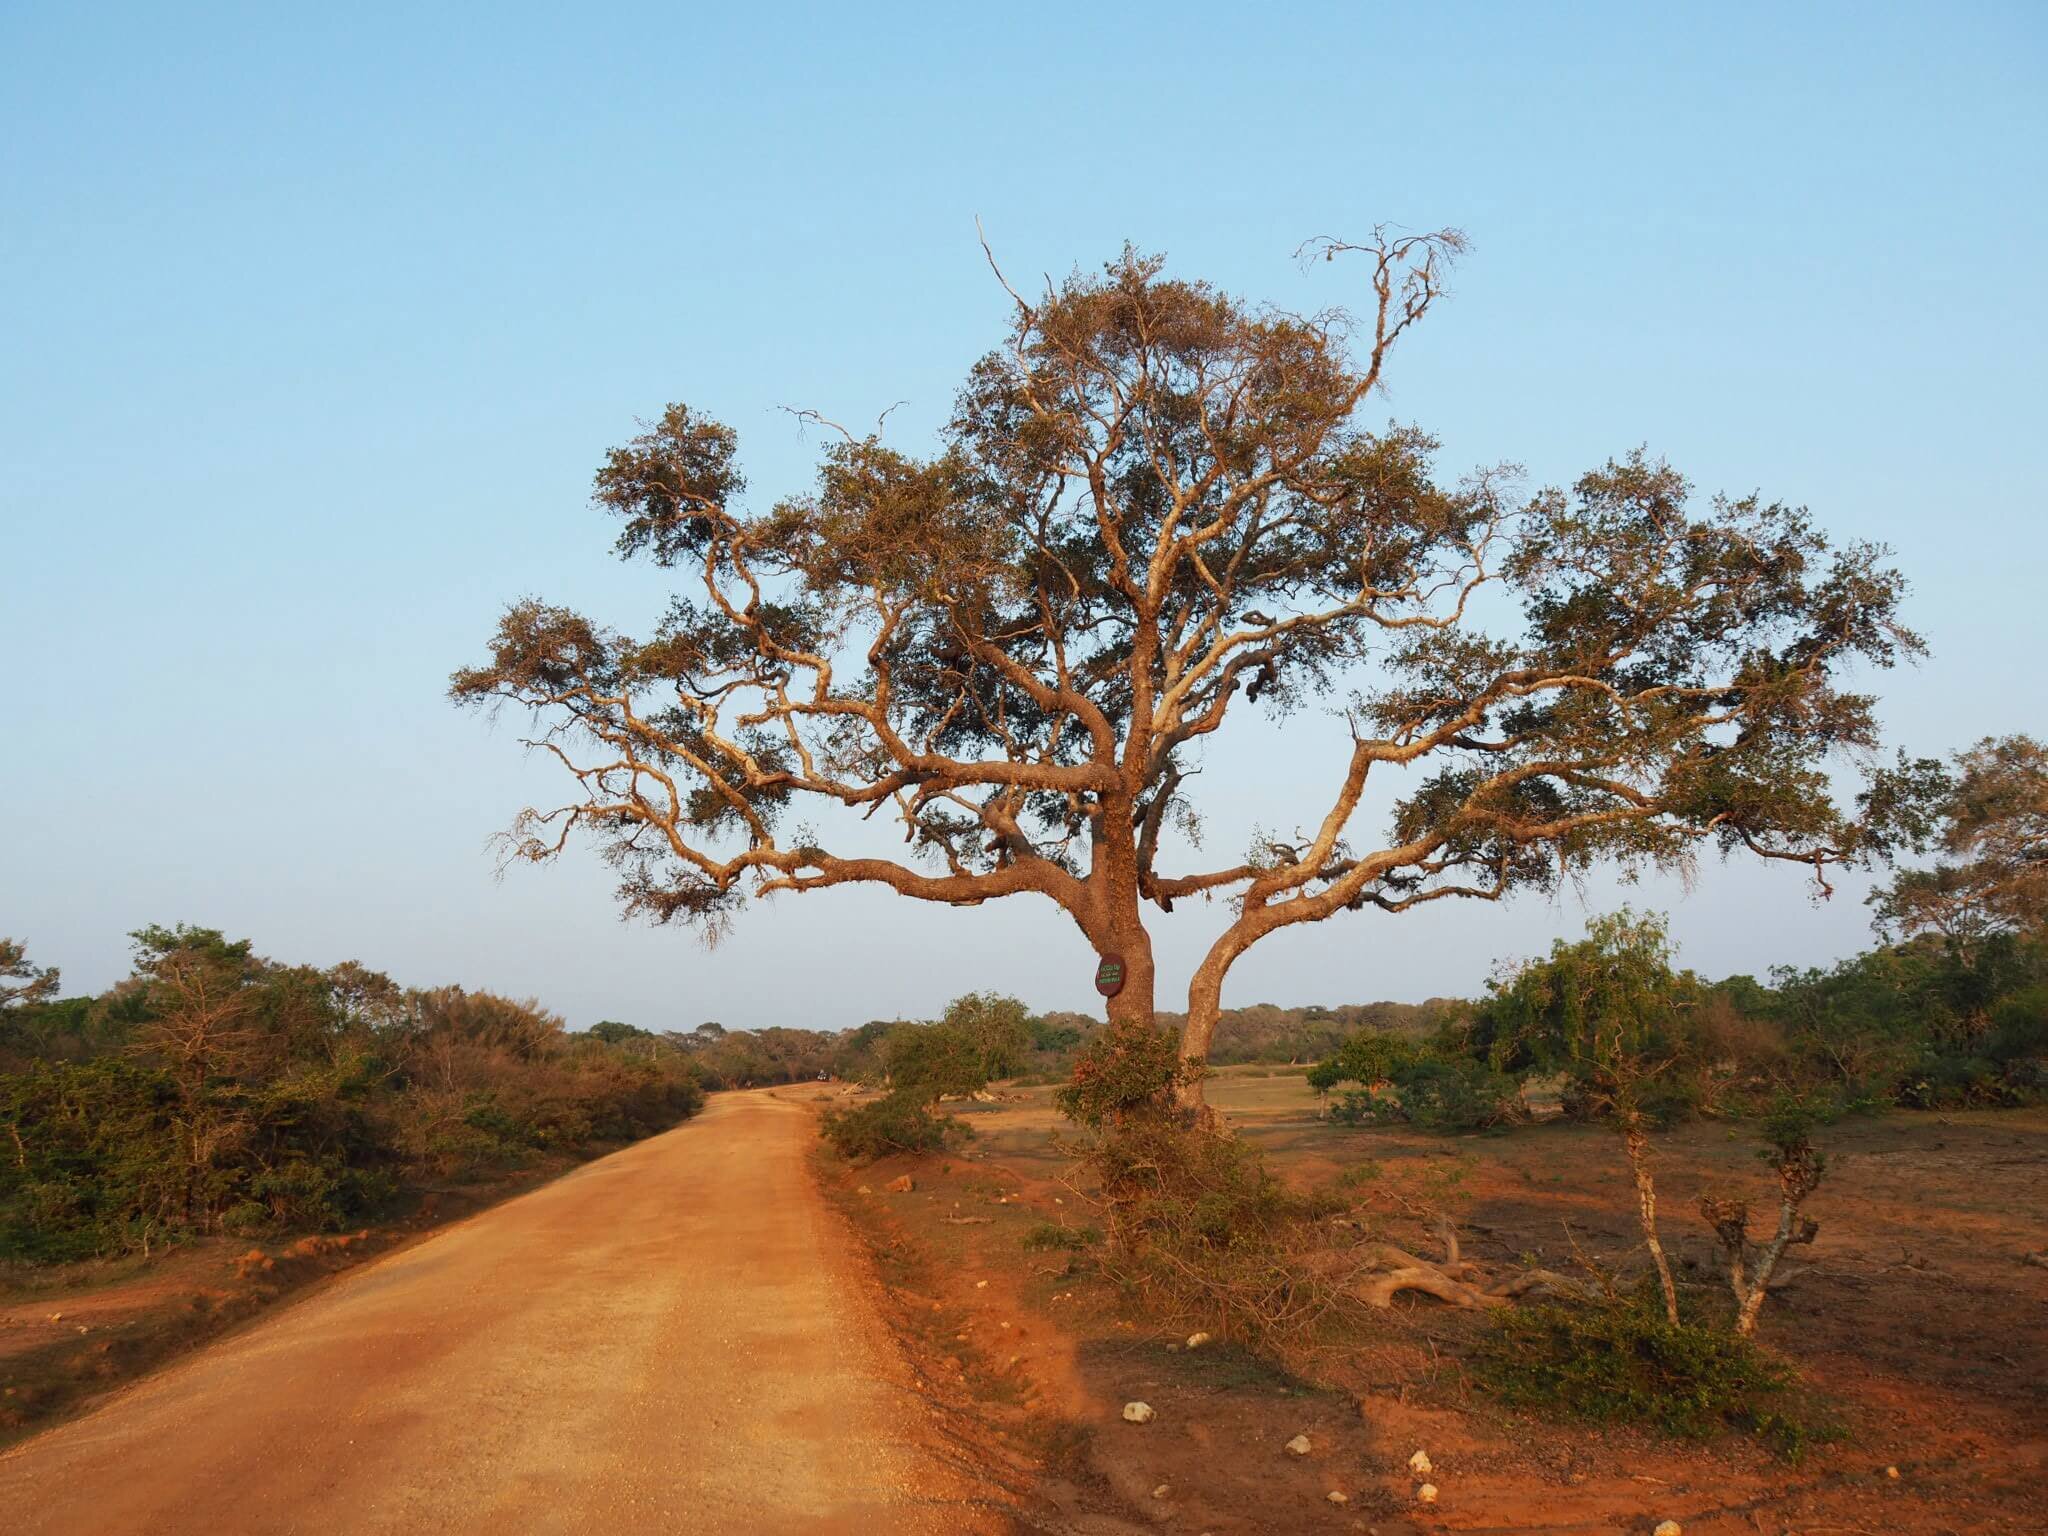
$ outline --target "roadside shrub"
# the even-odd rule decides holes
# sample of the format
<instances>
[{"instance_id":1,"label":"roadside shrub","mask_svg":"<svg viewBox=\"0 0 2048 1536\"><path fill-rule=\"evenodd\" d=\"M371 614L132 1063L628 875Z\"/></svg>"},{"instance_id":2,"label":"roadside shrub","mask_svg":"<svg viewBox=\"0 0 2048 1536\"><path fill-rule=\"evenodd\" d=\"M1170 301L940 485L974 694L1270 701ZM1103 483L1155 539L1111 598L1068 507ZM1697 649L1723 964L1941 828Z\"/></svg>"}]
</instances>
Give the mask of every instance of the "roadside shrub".
<instances>
[{"instance_id":1,"label":"roadside shrub","mask_svg":"<svg viewBox=\"0 0 2048 1536\"><path fill-rule=\"evenodd\" d=\"M928 1024L907 1023L896 1026L882 1041L882 1058L892 1091L906 1094L920 1104L932 1104L943 1096L965 1096L985 1087L990 1078L983 1046L967 1029L948 1022Z\"/></svg>"},{"instance_id":2,"label":"roadside shrub","mask_svg":"<svg viewBox=\"0 0 2048 1536\"><path fill-rule=\"evenodd\" d=\"M57 1262L121 1251L179 1223L193 1199L206 1195L206 1181L194 1177L177 1119L177 1092L168 1074L112 1059L82 1064L33 1063L27 1072L0 1078L0 1143L12 1155L0 1155L0 1257Z\"/></svg>"},{"instance_id":3,"label":"roadside shrub","mask_svg":"<svg viewBox=\"0 0 2048 1536\"><path fill-rule=\"evenodd\" d=\"M1079 1252L1100 1244L1104 1238L1102 1232L1093 1226L1071 1227L1047 1221L1035 1226L1024 1234L1022 1245L1026 1251L1039 1252L1055 1251Z\"/></svg>"},{"instance_id":4,"label":"roadside shrub","mask_svg":"<svg viewBox=\"0 0 2048 1536\"><path fill-rule=\"evenodd\" d=\"M101 997L11 1007L0 1031L0 1258L54 1261L143 1250L193 1234L355 1225L409 1181L516 1166L538 1151L576 1156L670 1127L703 1104L694 1066L679 1047L624 1024L576 1037L539 1005L451 988L411 992L351 961L324 971L269 962L217 931L181 926L137 931L134 975Z\"/></svg>"},{"instance_id":5,"label":"roadside shrub","mask_svg":"<svg viewBox=\"0 0 2048 1536\"><path fill-rule=\"evenodd\" d=\"M1348 1290L1343 1257L1333 1252L1326 1217L1348 1204L1338 1196L1294 1192L1272 1173L1254 1146L1185 1120L1176 1101L1177 1090L1199 1069L1183 1061L1170 1033L1127 1023L1098 1035L1079 1055L1072 1080L1055 1098L1068 1117L1093 1133L1078 1150L1087 1180L1073 1188L1098 1206L1106 1239L1097 1261L1103 1272L1153 1314L1191 1322L1284 1356L1302 1346L1333 1310L1358 1305Z\"/></svg>"},{"instance_id":6,"label":"roadside shrub","mask_svg":"<svg viewBox=\"0 0 2048 1536\"><path fill-rule=\"evenodd\" d=\"M1511 1406L1593 1422L1641 1424L1676 1437L1696 1439L1731 1431L1758 1438L1787 1460L1796 1460L1811 1443L1836 1437L1837 1431L1797 1397L1792 1370L1744 1339L1686 1321L1669 1323L1656 1299L1643 1297L1573 1306L1550 1305L1498 1310L1475 1363L1475 1377L1487 1391Z\"/></svg>"},{"instance_id":7,"label":"roadside shrub","mask_svg":"<svg viewBox=\"0 0 2048 1536\"><path fill-rule=\"evenodd\" d=\"M869 1103L844 1110L827 1110L822 1121L822 1134L840 1155L850 1161L872 1161L895 1152L919 1153L936 1151L972 1133L968 1127L954 1117L935 1115L919 1093L897 1090Z\"/></svg>"}]
</instances>

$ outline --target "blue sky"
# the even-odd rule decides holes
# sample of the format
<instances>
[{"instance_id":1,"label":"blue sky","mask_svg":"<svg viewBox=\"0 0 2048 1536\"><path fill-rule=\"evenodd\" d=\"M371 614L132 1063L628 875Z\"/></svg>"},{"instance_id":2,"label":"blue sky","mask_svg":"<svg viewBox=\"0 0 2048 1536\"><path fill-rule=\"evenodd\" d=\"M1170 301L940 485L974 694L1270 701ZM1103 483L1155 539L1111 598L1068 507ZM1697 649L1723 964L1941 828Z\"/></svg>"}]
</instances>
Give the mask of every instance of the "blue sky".
<instances>
[{"instance_id":1,"label":"blue sky","mask_svg":"<svg viewBox=\"0 0 2048 1536\"><path fill-rule=\"evenodd\" d=\"M973 235L977 214L1013 274L1098 264L1129 239L1245 295L1303 308L1356 300L1355 275L1290 259L1304 237L1456 224L1474 240L1450 300L1395 358L1386 411L1441 435L1446 470L1512 459L1545 485L1645 443L1701 486L1808 503L1826 528L1895 545L1933 660L1877 681L1896 742L1944 752L1990 731L2041 730L2048 313L2048 11L2037 5L1034 7L1002 19L973 7L687 8L43 6L0 10L0 636L16 680L0 724L0 927L87 989L123 972L127 930L157 920L219 925L288 960L364 959L402 977L538 994L576 1021L837 1025L932 1010L970 986L1085 1008L1093 959L1070 924L1038 905L937 912L874 893L835 892L752 910L722 948L618 922L604 871L586 858L497 880L488 837L556 783L512 738L444 703L447 672L477 656L501 603L530 592L642 629L662 604L658 573L618 565L586 490L601 452L676 398L730 421L763 498L803 488L814 452L779 405L865 422L899 399L892 439L925 446L965 368L1005 321ZM1238 964L1226 1001L1332 1002L1472 991L1494 961L1581 926L1575 896L1297 929ZM1795 869L1705 865L1695 880L1625 893L1671 912L1686 961L1714 973L1837 958L1867 941L1858 890L1815 906ZM1291 721L1281 767L1249 740L1215 763L1211 845L1230 847L1328 789L1327 721ZM1160 931L1164 1007L1222 915L1196 906Z\"/></svg>"}]
</instances>

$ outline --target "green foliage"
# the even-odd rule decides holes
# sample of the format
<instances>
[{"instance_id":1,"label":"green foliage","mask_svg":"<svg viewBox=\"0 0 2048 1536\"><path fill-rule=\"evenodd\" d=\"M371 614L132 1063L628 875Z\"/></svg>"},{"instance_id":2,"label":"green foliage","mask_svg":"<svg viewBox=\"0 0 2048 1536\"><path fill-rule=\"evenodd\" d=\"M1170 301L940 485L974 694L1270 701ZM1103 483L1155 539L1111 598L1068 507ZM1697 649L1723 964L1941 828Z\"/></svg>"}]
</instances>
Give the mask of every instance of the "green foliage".
<instances>
[{"instance_id":1,"label":"green foliage","mask_svg":"<svg viewBox=\"0 0 2048 1536\"><path fill-rule=\"evenodd\" d=\"M1134 1117L1162 1115L1169 1110L1179 1088L1202 1074L1201 1065L1181 1059L1176 1038L1170 1031L1141 1024L1120 1024L1098 1035L1077 1057L1070 1082L1054 1096L1061 1113L1085 1126L1098 1128Z\"/></svg>"},{"instance_id":2,"label":"green foliage","mask_svg":"<svg viewBox=\"0 0 2048 1536\"><path fill-rule=\"evenodd\" d=\"M972 1133L955 1117L935 1115L919 1092L895 1090L878 1099L852 1108L828 1110L822 1118L822 1134L841 1156L851 1161L871 1161L893 1153L923 1153L936 1151Z\"/></svg>"},{"instance_id":3,"label":"green foliage","mask_svg":"<svg viewBox=\"0 0 2048 1536\"><path fill-rule=\"evenodd\" d=\"M921 1104L932 1104L944 1096L965 1096L985 1087L989 1079L985 1067L986 1056L980 1042L965 1029L947 1022L928 1024L902 1024L893 1029L883 1042L882 1058L892 1091L910 1096Z\"/></svg>"},{"instance_id":4,"label":"green foliage","mask_svg":"<svg viewBox=\"0 0 2048 1536\"><path fill-rule=\"evenodd\" d=\"M1498 1071L1529 1070L1566 1074L1586 1102L1628 1118L1668 1111L1673 1100L1685 1098L1687 1069L1697 1060L1691 1023L1705 990L1693 975L1672 970L1670 938L1662 917L1623 910L1589 921L1586 938L1575 943L1555 942L1548 958L1519 965L1494 978L1476 1021L1474 1036Z\"/></svg>"},{"instance_id":5,"label":"green foliage","mask_svg":"<svg viewBox=\"0 0 2048 1536\"><path fill-rule=\"evenodd\" d=\"M134 974L101 998L25 1003L6 1009L0 1037L0 1256L52 1261L145 1248L191 1234L339 1228L365 1219L406 1183L517 1165L539 1152L575 1156L668 1127L702 1106L703 1093L684 1053L626 1025L576 1038L539 1005L456 988L410 992L352 962L325 971L270 962L215 930L179 925L137 931Z\"/></svg>"},{"instance_id":6,"label":"green foliage","mask_svg":"<svg viewBox=\"0 0 2048 1536\"><path fill-rule=\"evenodd\" d=\"M2026 735L1985 738L1955 757L1954 775L1927 764L1934 775L1934 822L1919 841L1936 840L1944 857L1931 869L1904 870L1870 896L1880 931L1899 936L1936 935L1965 953L1992 936L2039 932L2048 921L2048 747Z\"/></svg>"},{"instance_id":7,"label":"green foliage","mask_svg":"<svg viewBox=\"0 0 2048 1536\"><path fill-rule=\"evenodd\" d=\"M38 968L29 962L25 945L11 938L0 937L0 1013L35 1004L45 1003L55 997L60 983L60 972L55 968Z\"/></svg>"},{"instance_id":8,"label":"green foliage","mask_svg":"<svg viewBox=\"0 0 2048 1536\"><path fill-rule=\"evenodd\" d=\"M1861 955L1827 970L1778 970L1763 1011L1785 1040L1789 1070L1803 1079L1831 1084L1848 1100L1923 1108L2009 1105L2037 1101L2048 1088L2048 936L2036 933L1993 933L1968 946L1930 937Z\"/></svg>"},{"instance_id":9,"label":"green foliage","mask_svg":"<svg viewBox=\"0 0 2048 1536\"><path fill-rule=\"evenodd\" d=\"M169 1233L182 1223L192 1186L186 1175L176 1083L163 1071L114 1059L80 1065L39 1063L0 1079L0 1141L13 1155L0 1157L0 1255L36 1260L68 1260L127 1249Z\"/></svg>"},{"instance_id":10,"label":"green foliage","mask_svg":"<svg viewBox=\"0 0 2048 1536\"><path fill-rule=\"evenodd\" d=\"M716 1023L706 1023L691 1032L664 1035L661 1042L687 1054L699 1079L710 1088L742 1088L815 1079L822 1074L858 1079L863 1073L846 1059L846 1036L818 1030L777 1026L756 1030L729 1030ZM892 1027L869 1025L868 1030Z\"/></svg>"},{"instance_id":11,"label":"green foliage","mask_svg":"<svg viewBox=\"0 0 2048 1536\"><path fill-rule=\"evenodd\" d=\"M1485 1129L1510 1122L1521 1113L1517 1082L1481 1061L1433 1055L1420 1056L1400 1068L1393 1076L1394 1097L1402 1112L1417 1125L1433 1131L1452 1132Z\"/></svg>"},{"instance_id":12,"label":"green foliage","mask_svg":"<svg viewBox=\"0 0 2048 1536\"><path fill-rule=\"evenodd\" d=\"M1054 901L1090 932L1135 890L1162 908L1195 891L1237 907L1229 955L1292 923L1446 897L1549 890L1587 868L1684 869L1705 846L1827 865L1862 862L1911 834L1928 783L1907 768L1873 781L1857 815L1836 803L1832 769L1877 739L1872 700L1852 680L1922 650L1898 617L1906 583L1877 546L1832 543L1803 509L1756 495L1708 498L1645 450L1596 465L1568 485L1523 493L1498 472L1445 476L1428 433L1369 419L1393 347L1430 309L1465 238L1448 229L1315 244L1324 257L1362 263L1364 312L1293 314L1166 273L1164 259L1131 248L1034 296L971 368L929 455L867 436L831 435L809 490L745 502L734 432L679 402L603 462L596 499L623 522L619 551L668 571L679 590L645 638L531 599L507 609L482 661L450 679L459 704L532 710L575 784L568 803L516 822L512 855L546 863L586 835L615 868L628 913L722 929L755 896L865 883L956 906L1025 895ZM1350 771L1395 758L1405 779L1384 834L1359 828L1348 794L1300 848L1273 840L1215 870L1166 874L1160 849L1200 843L1198 748L1256 705L1282 713L1328 695L1348 697ZM908 864L825 846L804 806L884 812L900 822ZM668 793L648 797L619 761L658 763Z\"/></svg>"},{"instance_id":13,"label":"green foliage","mask_svg":"<svg viewBox=\"0 0 2048 1536\"><path fill-rule=\"evenodd\" d=\"M961 1032L969 1041L975 1053L983 1087L988 1081L1009 1077L1022 1070L1033 1039L1032 1020L1027 1006L1016 998L990 993L969 993L951 1001L940 1020L941 1026Z\"/></svg>"},{"instance_id":14,"label":"green foliage","mask_svg":"<svg viewBox=\"0 0 2048 1536\"><path fill-rule=\"evenodd\" d=\"M1396 1072L1413 1062L1419 1053L1415 1043L1402 1037L1374 1032L1362 1032L1347 1039L1337 1052L1312 1067L1307 1075L1308 1086L1320 1093L1326 1093L1341 1082L1354 1082L1369 1087L1392 1079Z\"/></svg>"},{"instance_id":15,"label":"green foliage","mask_svg":"<svg viewBox=\"0 0 2048 1536\"><path fill-rule=\"evenodd\" d=\"M1083 1037L1082 1030L1074 1025L1035 1016L1030 1021L1030 1048L1035 1053L1055 1055L1070 1051L1080 1044Z\"/></svg>"},{"instance_id":16,"label":"green foliage","mask_svg":"<svg viewBox=\"0 0 2048 1536\"><path fill-rule=\"evenodd\" d=\"M1521 1110L1517 1083L1485 1062L1452 1049L1421 1045L1391 1034L1363 1033L1349 1038L1338 1052L1310 1069L1306 1081L1319 1092L1327 1092L1345 1082L1360 1083L1364 1090L1344 1093L1330 1111L1338 1123L1365 1123L1388 1119L1407 1119L1429 1130L1448 1131L1481 1129L1512 1121Z\"/></svg>"},{"instance_id":17,"label":"green foliage","mask_svg":"<svg viewBox=\"0 0 2048 1536\"><path fill-rule=\"evenodd\" d=\"M1647 1299L1575 1306L1539 1306L1499 1309L1475 1365L1475 1377L1485 1389L1510 1405L1592 1422L1638 1424L1680 1437L1697 1439L1732 1430L1759 1438L1790 1460L1815 1441L1834 1437L1835 1430L1800 1404L1792 1371L1747 1341L1724 1331L1684 1321L1674 1325Z\"/></svg>"},{"instance_id":18,"label":"green foliage","mask_svg":"<svg viewBox=\"0 0 2048 1536\"><path fill-rule=\"evenodd\" d=\"M1170 1031L1124 1022L1098 1035L1079 1055L1071 1082L1055 1096L1064 1114L1090 1132L1080 1151L1092 1181L1108 1240L1098 1261L1105 1273L1157 1313L1192 1321L1257 1345L1284 1350L1346 1300L1343 1290L1310 1256L1331 1230L1324 1219L1347 1203L1341 1196L1297 1193L1274 1175L1255 1146L1188 1122L1177 1102L1177 1091L1202 1069L1182 1060Z\"/></svg>"},{"instance_id":19,"label":"green foliage","mask_svg":"<svg viewBox=\"0 0 2048 1536\"><path fill-rule=\"evenodd\" d=\"M1102 1232L1093 1226L1071 1227L1051 1221L1033 1226L1022 1238L1022 1246L1029 1252L1051 1251L1080 1252L1100 1244L1104 1238Z\"/></svg>"}]
</instances>

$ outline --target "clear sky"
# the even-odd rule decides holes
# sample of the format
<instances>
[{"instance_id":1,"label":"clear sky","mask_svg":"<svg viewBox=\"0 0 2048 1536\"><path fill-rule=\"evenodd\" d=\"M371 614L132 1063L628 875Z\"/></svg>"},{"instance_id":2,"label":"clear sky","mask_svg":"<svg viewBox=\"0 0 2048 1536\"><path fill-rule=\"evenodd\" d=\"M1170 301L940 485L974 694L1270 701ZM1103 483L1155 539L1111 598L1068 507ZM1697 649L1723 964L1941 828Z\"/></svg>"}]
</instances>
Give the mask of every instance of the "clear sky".
<instances>
[{"instance_id":1,"label":"clear sky","mask_svg":"<svg viewBox=\"0 0 2048 1536\"><path fill-rule=\"evenodd\" d=\"M124 972L127 930L155 920L218 925L288 960L362 959L415 983L449 980L542 996L573 1021L821 1025L927 1013L970 986L1013 990L1040 1007L1089 1007L1092 955L1050 908L1007 902L956 913L849 890L752 909L723 948L617 921L606 872L588 857L495 878L489 835L558 784L512 738L443 701L448 671L476 657L503 602L534 593L643 631L662 603L658 572L618 566L586 491L601 452L676 398L730 421L762 497L803 489L814 452L778 405L864 422L898 399L892 440L926 446L964 369L1006 320L973 238L976 214L1015 274L1098 264L1130 239L1245 295L1304 308L1356 300L1356 273L1291 260L1304 237L1456 224L1474 240L1450 300L1396 356L1386 410L1440 434L1446 470L1512 459L1545 485L1644 443L1712 489L1808 503L1826 528L1895 545L1934 659L1878 681L1893 739L1921 753L2044 726L2048 347L2048 6L2004 4L1127 6L940 7L86 6L0 6L0 631L14 683L0 712L0 926L85 990ZM1356 918L1293 931L1239 963L1226 1002L1328 1003L1473 991L1497 954L1535 951L1617 895L1605 885L1552 902ZM1867 942L1859 889L1816 907L1796 869L1705 865L1696 882L1629 893L1671 912L1685 961L1713 974L1835 959ZM1285 823L1334 780L1324 720L1289 724L1285 753L1223 752L1212 782L1212 847ZM1160 931L1165 1007L1222 915L1196 905Z\"/></svg>"}]
</instances>

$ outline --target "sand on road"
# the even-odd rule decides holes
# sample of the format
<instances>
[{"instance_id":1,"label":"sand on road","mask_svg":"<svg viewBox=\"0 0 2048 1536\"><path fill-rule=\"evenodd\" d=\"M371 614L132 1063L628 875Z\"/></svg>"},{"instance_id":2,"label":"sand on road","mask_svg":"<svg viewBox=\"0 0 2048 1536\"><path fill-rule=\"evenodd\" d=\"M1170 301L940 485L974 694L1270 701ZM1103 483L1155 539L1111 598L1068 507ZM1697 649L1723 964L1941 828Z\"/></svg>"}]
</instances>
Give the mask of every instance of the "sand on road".
<instances>
[{"instance_id":1,"label":"sand on road","mask_svg":"<svg viewBox=\"0 0 2048 1536\"><path fill-rule=\"evenodd\" d=\"M241 1536L245 1533L572 1533L975 1532L1010 1528L996 1496L946 1456L902 1360L876 1319L844 1227L824 1206L804 1165L814 1123L803 1107L760 1092L715 1095L702 1116L370 1264L0 1456L0 1526L15 1536Z\"/></svg>"}]
</instances>

